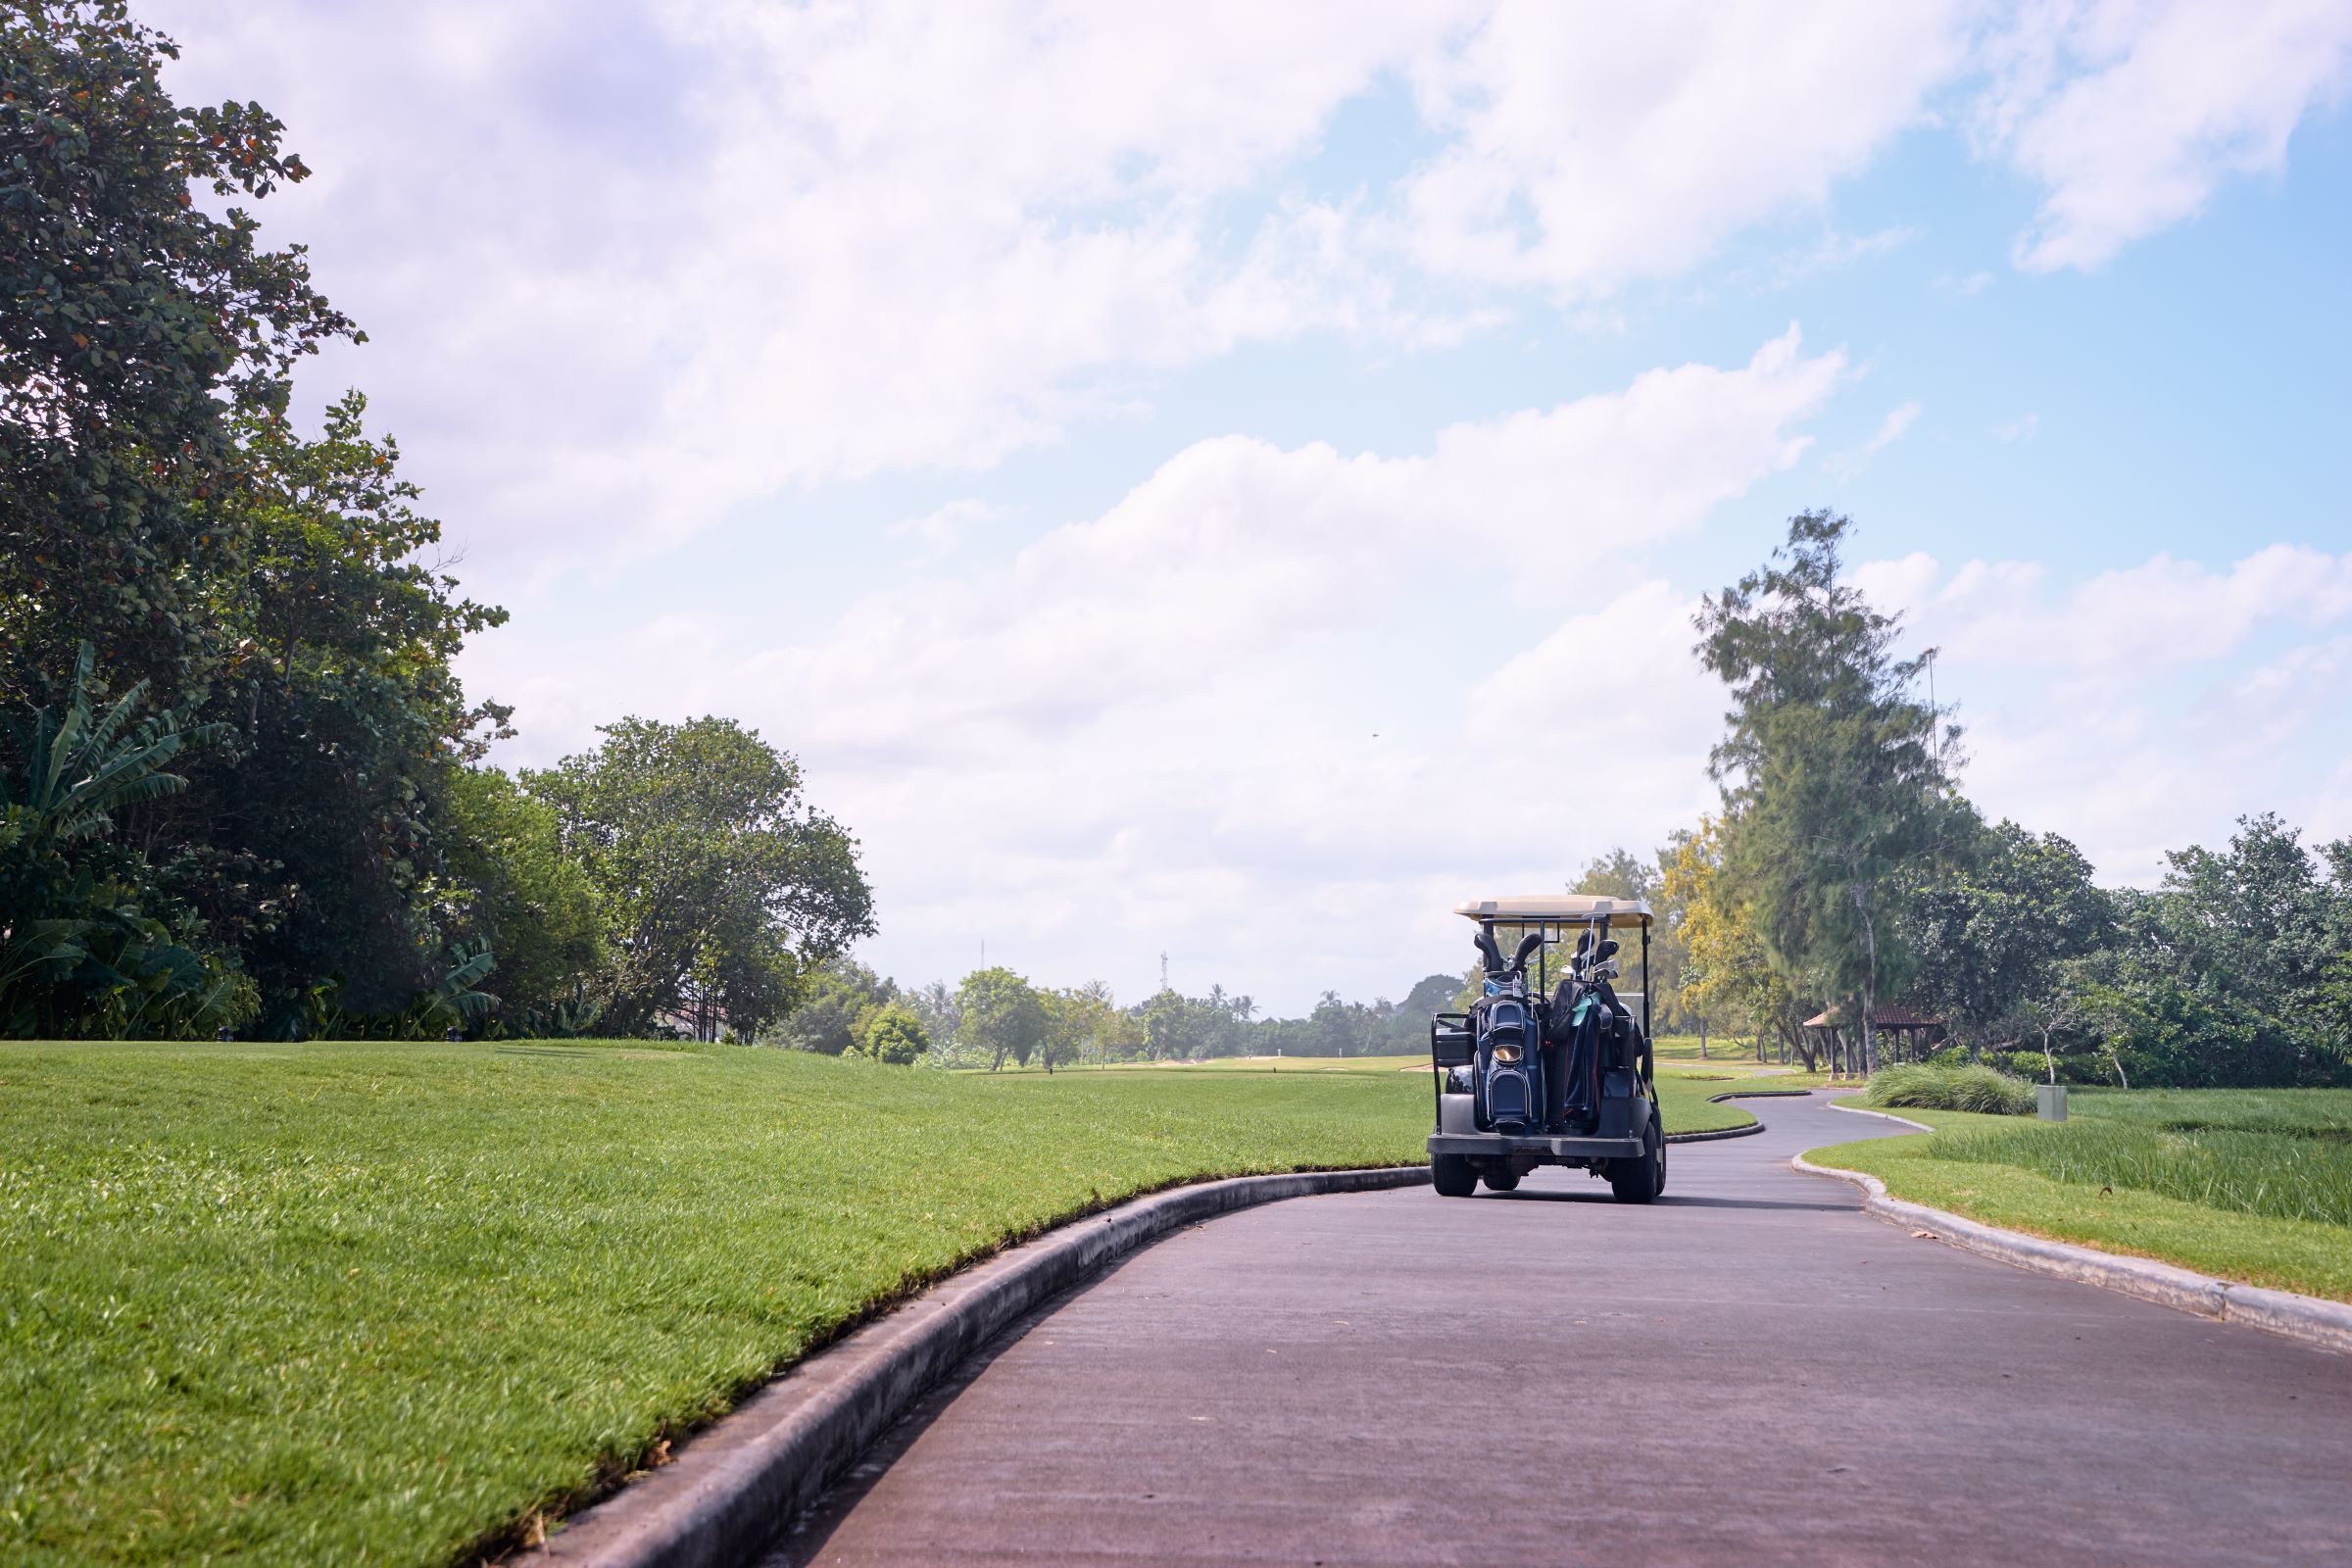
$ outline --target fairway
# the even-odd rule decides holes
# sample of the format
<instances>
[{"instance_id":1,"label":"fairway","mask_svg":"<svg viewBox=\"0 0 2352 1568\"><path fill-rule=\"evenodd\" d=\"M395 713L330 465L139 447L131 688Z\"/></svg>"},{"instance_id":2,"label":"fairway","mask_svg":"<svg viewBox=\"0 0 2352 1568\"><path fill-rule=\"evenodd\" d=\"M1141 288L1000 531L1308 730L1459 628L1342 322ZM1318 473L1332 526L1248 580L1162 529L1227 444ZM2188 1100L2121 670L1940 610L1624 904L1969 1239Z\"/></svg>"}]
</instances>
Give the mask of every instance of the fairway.
<instances>
[{"instance_id":1,"label":"fairway","mask_svg":"<svg viewBox=\"0 0 2352 1568\"><path fill-rule=\"evenodd\" d=\"M1309 1075L1403 1076L1415 1082L1428 1107L1425 1072L1429 1071L1428 1057L1418 1054L1345 1057L1230 1057L1185 1062L1126 1062L1097 1067L1063 1068L1055 1077L1067 1078L1100 1075L1148 1074L1180 1077L1271 1077L1293 1082ZM1668 1133L1719 1131L1748 1126L1758 1119L1748 1111L1714 1100L1717 1095L1749 1089L1778 1090L1818 1086L1813 1078L1773 1074L1766 1080L1751 1066L1747 1072L1691 1075L1661 1063L1656 1076L1658 1100ZM1429 1130L1426 1113L1421 1131Z\"/></svg>"},{"instance_id":2,"label":"fairway","mask_svg":"<svg viewBox=\"0 0 2352 1568\"><path fill-rule=\"evenodd\" d=\"M0 1560L12 1564L258 1562L444 1563L521 1533L875 1306L1053 1221L1174 1181L1250 1172L1421 1162L1426 1080L1401 1072L945 1074L782 1052L566 1044L504 1051L485 1045L0 1045Z\"/></svg>"},{"instance_id":3,"label":"fairway","mask_svg":"<svg viewBox=\"0 0 2352 1568\"><path fill-rule=\"evenodd\" d=\"M2352 1090L2077 1091L2071 1095L2069 1122L1905 1108L1894 1113L1935 1127L1935 1133L1813 1151L1816 1162L1868 1172L1885 1181L1893 1196L2036 1234L2172 1262L2220 1277L2352 1301Z\"/></svg>"}]
</instances>

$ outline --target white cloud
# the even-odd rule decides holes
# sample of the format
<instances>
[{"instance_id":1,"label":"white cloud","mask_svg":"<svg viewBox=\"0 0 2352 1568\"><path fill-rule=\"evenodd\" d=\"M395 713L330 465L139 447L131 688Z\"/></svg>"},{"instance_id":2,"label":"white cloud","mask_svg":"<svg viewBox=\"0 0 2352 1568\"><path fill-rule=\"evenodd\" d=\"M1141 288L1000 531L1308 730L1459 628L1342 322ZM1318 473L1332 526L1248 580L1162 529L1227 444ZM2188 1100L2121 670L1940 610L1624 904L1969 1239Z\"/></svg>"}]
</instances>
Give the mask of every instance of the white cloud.
<instances>
[{"instance_id":1,"label":"white cloud","mask_svg":"<svg viewBox=\"0 0 2352 1568\"><path fill-rule=\"evenodd\" d=\"M1585 9L1504 0L1458 51L1422 61L1417 72L1425 114L1454 139L1405 185L1412 253L1432 270L1500 284L1537 286L1568 300L1603 295L1636 278L1676 273L1702 260L1729 236L1758 222L1821 205L1835 180L1862 169L1896 133L1926 117L1925 96L1965 59L1959 5L1886 6L1855 0L1800 8L1689 3Z\"/></svg>"},{"instance_id":2,"label":"white cloud","mask_svg":"<svg viewBox=\"0 0 2352 1568\"><path fill-rule=\"evenodd\" d=\"M1248 345L1319 329L1440 343L1494 317L1477 307L1434 319L1405 308L1349 236L1347 213L1302 199L1236 208L1315 144L1338 105L1453 25L1443 7L1212 3L1170 9L1006 5L522 4L490 10L444 0L391 10L263 5L227 10L158 3L186 51L173 75L186 97L261 97L321 174L271 202L271 235L309 239L329 291L387 346L333 356L322 374L364 378L436 494L492 524L491 550L532 554L675 536L775 493L904 467L982 468L1081 419L1121 416L1152 374Z\"/></svg>"},{"instance_id":3,"label":"white cloud","mask_svg":"<svg viewBox=\"0 0 2352 1568\"><path fill-rule=\"evenodd\" d=\"M1987 45L1995 79L1977 109L1981 139L2047 188L2040 210L2014 249L2016 263L2029 271L2097 268L2128 243L2193 216L2228 175L2278 171L2294 126L2311 108L2339 99L2352 75L2352 8L2336 0L2058 0L2025 7Z\"/></svg>"},{"instance_id":4,"label":"white cloud","mask_svg":"<svg viewBox=\"0 0 2352 1568\"><path fill-rule=\"evenodd\" d=\"M2164 852L2224 837L2235 814L2272 808L2326 828L2334 796L2305 768L2315 743L2352 717L2345 673L2352 654L2352 557L2279 545L2262 549L2220 570L2162 555L2053 593L2045 569L2030 563L1973 561L1949 570L1925 554L1859 566L1853 578L1877 605L1903 611L1913 639L1938 648L1939 697L1960 702L1972 760L1965 784L1985 808L2075 837L2109 878L2147 884L2161 874Z\"/></svg>"},{"instance_id":5,"label":"white cloud","mask_svg":"<svg viewBox=\"0 0 2352 1568\"><path fill-rule=\"evenodd\" d=\"M1824 461L1823 468L1841 481L1850 478L1861 471L1876 455L1902 438L1914 424L1923 411L1921 404L1915 400L1898 405L1885 416L1876 431L1860 447L1833 455Z\"/></svg>"},{"instance_id":6,"label":"white cloud","mask_svg":"<svg viewBox=\"0 0 2352 1568\"><path fill-rule=\"evenodd\" d=\"M1016 508L966 497L947 503L926 514L888 525L884 531L889 537L912 540L922 546L912 564L929 566L957 551L974 533L1018 514Z\"/></svg>"},{"instance_id":7,"label":"white cloud","mask_svg":"<svg viewBox=\"0 0 2352 1568\"><path fill-rule=\"evenodd\" d=\"M1991 427L1990 433L1997 439L2007 443L2033 439L2038 429L2038 413L2029 413L2014 419L2006 421Z\"/></svg>"},{"instance_id":8,"label":"white cloud","mask_svg":"<svg viewBox=\"0 0 2352 1568\"><path fill-rule=\"evenodd\" d=\"M1941 275L1931 281L1931 287L1936 291L1965 299L1975 297L1992 286L1997 281L1992 271L1980 270L1964 275Z\"/></svg>"},{"instance_id":9,"label":"white cloud","mask_svg":"<svg viewBox=\"0 0 2352 1568\"><path fill-rule=\"evenodd\" d=\"M658 546L775 499L880 472L980 469L1095 421L1133 417L1174 369L1316 332L1389 349L1444 346L1508 318L1532 292L1596 323L1593 303L1638 280L1685 275L1744 230L1816 214L1829 239L1783 270L1886 251L1911 225L1840 238L1827 199L1992 63L1977 123L1982 145L2051 188L2023 255L2032 267L2083 264L2188 211L2231 170L2275 168L2296 119L2341 86L2345 10L2339 5L2034 7L1990 29L1961 1L1562 8L1527 0L1105 8L1054 2L776 6L754 0L520 0L496 8L440 0L394 8L154 0L149 8L187 47L172 77L188 98L259 97L321 172L269 204L270 236L309 240L328 291L377 336L309 374L311 396L356 379L486 567ZM1345 190L1309 171L1342 111L1406 79L1437 149L1392 155Z\"/></svg>"},{"instance_id":10,"label":"white cloud","mask_svg":"<svg viewBox=\"0 0 2352 1568\"><path fill-rule=\"evenodd\" d=\"M1415 960L1387 951L1400 909L1442 912L1464 881L1527 875L1531 843L1542 866L1654 838L1703 805L1705 754L1719 707L1690 661L1690 604L1658 582L1612 589L1610 558L1637 542L1674 539L1804 451L1800 430L1844 375L1838 354L1804 355L1792 330L1736 368L1690 366L1644 373L1617 392L1443 431L1425 457L1382 457L1227 437L1188 446L1099 517L1052 530L999 570L893 589L848 608L837 633L756 655L726 673L727 707L793 742L829 801L855 801L886 911L880 960L938 951L943 931L987 935L992 953L1073 979L1085 965L1133 987L1158 949L1226 955L1222 982L1299 1007L1325 983L1383 989ZM1525 788L1474 786L1491 830L1462 832L1460 749L1482 734L1510 751L1518 732ZM1496 724L1523 704L1556 714L1559 691L1587 685L1611 739L1599 763L1590 735ZM1302 942L1333 944L1324 968L1283 953Z\"/></svg>"}]
</instances>

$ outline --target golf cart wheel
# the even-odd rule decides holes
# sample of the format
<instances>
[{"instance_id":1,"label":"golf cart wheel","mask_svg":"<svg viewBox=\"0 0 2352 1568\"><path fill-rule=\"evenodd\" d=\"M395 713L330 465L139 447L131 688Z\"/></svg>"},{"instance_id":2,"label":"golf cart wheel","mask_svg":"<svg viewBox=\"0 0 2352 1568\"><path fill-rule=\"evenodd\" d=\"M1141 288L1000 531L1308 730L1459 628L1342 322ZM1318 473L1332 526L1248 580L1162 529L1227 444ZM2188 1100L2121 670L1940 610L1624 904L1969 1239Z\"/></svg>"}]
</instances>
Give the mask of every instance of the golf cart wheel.
<instances>
[{"instance_id":1,"label":"golf cart wheel","mask_svg":"<svg viewBox=\"0 0 2352 1568\"><path fill-rule=\"evenodd\" d=\"M1431 1161L1433 1186L1441 1197L1463 1198L1472 1196L1476 1192L1477 1176L1467 1156L1448 1154L1434 1154Z\"/></svg>"},{"instance_id":2,"label":"golf cart wheel","mask_svg":"<svg viewBox=\"0 0 2352 1568\"><path fill-rule=\"evenodd\" d=\"M1501 1170L1488 1172L1482 1178L1486 1185L1491 1191L1506 1193L1513 1191L1520 1185L1521 1178L1518 1172L1505 1168Z\"/></svg>"},{"instance_id":3,"label":"golf cart wheel","mask_svg":"<svg viewBox=\"0 0 2352 1568\"><path fill-rule=\"evenodd\" d=\"M1647 1203L1662 1194L1665 1181L1665 1147L1659 1126L1654 1117L1645 1131L1643 1154L1636 1157L1611 1161L1608 1177L1614 1198L1621 1202Z\"/></svg>"}]
</instances>

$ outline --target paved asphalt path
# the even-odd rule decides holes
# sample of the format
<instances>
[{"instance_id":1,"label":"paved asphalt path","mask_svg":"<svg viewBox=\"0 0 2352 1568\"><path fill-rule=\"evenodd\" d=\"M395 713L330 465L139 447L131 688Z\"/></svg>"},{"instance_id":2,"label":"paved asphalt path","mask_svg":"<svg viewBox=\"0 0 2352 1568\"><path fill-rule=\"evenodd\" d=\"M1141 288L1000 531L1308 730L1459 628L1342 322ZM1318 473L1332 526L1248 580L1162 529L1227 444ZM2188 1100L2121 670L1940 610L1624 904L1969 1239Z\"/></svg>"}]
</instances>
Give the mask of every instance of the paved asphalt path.
<instances>
[{"instance_id":1,"label":"paved asphalt path","mask_svg":"<svg viewBox=\"0 0 2352 1568\"><path fill-rule=\"evenodd\" d=\"M1982 1259L1861 1214L1848 1185L1788 1170L1789 1152L1897 1129L1813 1101L1754 1101L1764 1135L1672 1149L1666 1199L1649 1207L1621 1206L1584 1173L1541 1171L1513 1195L1444 1200L1425 1188L1281 1201L1180 1232L1038 1313L902 1424L766 1564L1155 1563L1395 1564L1887 1563L2352 1563L2352 1358Z\"/></svg>"}]
</instances>

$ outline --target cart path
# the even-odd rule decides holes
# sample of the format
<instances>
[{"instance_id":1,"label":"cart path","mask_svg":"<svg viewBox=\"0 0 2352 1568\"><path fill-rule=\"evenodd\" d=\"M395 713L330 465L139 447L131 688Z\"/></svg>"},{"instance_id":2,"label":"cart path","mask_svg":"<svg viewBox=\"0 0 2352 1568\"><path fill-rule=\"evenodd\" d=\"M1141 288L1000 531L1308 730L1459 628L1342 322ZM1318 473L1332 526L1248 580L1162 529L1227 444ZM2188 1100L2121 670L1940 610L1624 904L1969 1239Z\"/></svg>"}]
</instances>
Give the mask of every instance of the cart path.
<instances>
[{"instance_id":1,"label":"cart path","mask_svg":"<svg viewBox=\"0 0 2352 1568\"><path fill-rule=\"evenodd\" d=\"M918 1408L764 1565L1054 1562L1354 1564L1755 1563L2262 1563L2352 1561L2352 1358L1959 1252L1859 1213L1851 1186L1788 1169L1791 1152L1904 1129L1830 1108L1815 1098L1755 1102L1765 1134L1672 1149L1666 1199L1649 1208L1618 1205L1585 1173L1540 1170L1515 1194L1444 1200L1425 1188L1286 1200L1177 1233L1043 1311Z\"/></svg>"}]
</instances>

